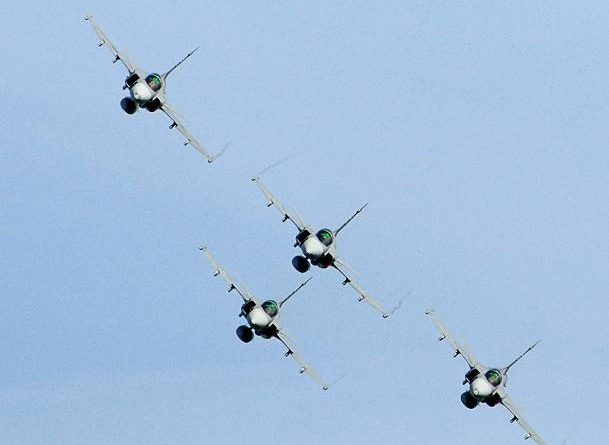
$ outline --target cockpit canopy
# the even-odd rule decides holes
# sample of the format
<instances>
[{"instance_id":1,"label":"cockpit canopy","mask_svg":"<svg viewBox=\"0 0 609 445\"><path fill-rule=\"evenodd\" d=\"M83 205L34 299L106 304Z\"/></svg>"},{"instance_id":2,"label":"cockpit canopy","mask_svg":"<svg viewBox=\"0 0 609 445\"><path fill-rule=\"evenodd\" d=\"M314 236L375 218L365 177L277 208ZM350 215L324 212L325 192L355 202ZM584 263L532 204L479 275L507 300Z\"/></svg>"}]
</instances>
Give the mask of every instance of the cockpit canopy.
<instances>
[{"instance_id":1,"label":"cockpit canopy","mask_svg":"<svg viewBox=\"0 0 609 445\"><path fill-rule=\"evenodd\" d=\"M485 375L486 378L489 383L494 386L498 386L501 383L502 379L502 375L500 371L496 369L491 369L486 372Z\"/></svg>"},{"instance_id":2,"label":"cockpit canopy","mask_svg":"<svg viewBox=\"0 0 609 445\"><path fill-rule=\"evenodd\" d=\"M333 243L334 237L332 231L326 228L320 230L316 233L316 237L326 246L328 246Z\"/></svg>"},{"instance_id":3,"label":"cockpit canopy","mask_svg":"<svg viewBox=\"0 0 609 445\"><path fill-rule=\"evenodd\" d=\"M162 83L161 76L155 73L150 73L145 79L146 82L152 90L156 92L160 90L162 86Z\"/></svg>"},{"instance_id":4,"label":"cockpit canopy","mask_svg":"<svg viewBox=\"0 0 609 445\"><path fill-rule=\"evenodd\" d=\"M275 317L277 315L279 307L277 303L272 300L268 300L261 304L262 309L266 312L265 313L271 317Z\"/></svg>"}]
</instances>

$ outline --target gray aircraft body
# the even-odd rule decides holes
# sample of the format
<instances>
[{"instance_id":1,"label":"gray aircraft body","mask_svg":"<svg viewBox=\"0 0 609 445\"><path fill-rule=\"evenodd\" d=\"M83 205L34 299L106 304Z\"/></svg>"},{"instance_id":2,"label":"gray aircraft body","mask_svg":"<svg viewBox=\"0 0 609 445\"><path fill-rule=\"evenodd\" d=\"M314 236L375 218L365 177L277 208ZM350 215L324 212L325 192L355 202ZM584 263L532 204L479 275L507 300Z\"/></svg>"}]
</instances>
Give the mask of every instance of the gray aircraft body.
<instances>
[{"instance_id":1,"label":"gray aircraft body","mask_svg":"<svg viewBox=\"0 0 609 445\"><path fill-rule=\"evenodd\" d=\"M337 270L344 278L343 285L349 284L359 295L358 301L364 301L381 314L383 318L388 318L394 311L398 309L400 304L388 312L366 291L355 281L345 264L339 258L336 243L337 235L366 207L367 203L359 209L344 223L337 229L333 231L327 228L316 230L301 219L298 214L287 209L270 191L261 181L259 177L252 178L267 199L267 207L274 205L283 217L283 221L289 220L296 226L298 233L295 240L294 247L299 247L303 253L292 258L292 265L297 271L304 273L308 271L311 265L324 269L331 267Z\"/></svg>"},{"instance_id":2,"label":"gray aircraft body","mask_svg":"<svg viewBox=\"0 0 609 445\"><path fill-rule=\"evenodd\" d=\"M537 341L507 366L502 368L490 368L480 364L469 350L460 345L443 324L432 309L427 309L426 314L430 316L440 335L439 340L447 340L454 352L454 357L461 355L469 365L469 369L462 383L469 384L469 390L461 394L461 401L467 408L472 409L482 403L492 407L502 403L512 414L511 423L516 422L527 432L525 439L531 438L540 445L546 445L546 443L524 419L519 409L510 398L506 392L507 374L511 367L535 347L540 342Z\"/></svg>"},{"instance_id":3,"label":"gray aircraft body","mask_svg":"<svg viewBox=\"0 0 609 445\"><path fill-rule=\"evenodd\" d=\"M245 318L247 325L240 325L236 331L238 338L245 343L251 342L255 335L267 339L276 338L287 348L286 357L290 356L300 365L300 373L306 373L326 391L329 386L308 364L296 351L291 341L279 321L279 316L284 303L309 282L311 278L305 281L286 297L280 301L268 300L261 302L254 296L248 292L246 288L235 281L230 276L214 257L205 245L199 249L205 254L214 269L214 276L220 275L229 285L228 293L235 289L243 301L239 316Z\"/></svg>"},{"instance_id":4,"label":"gray aircraft body","mask_svg":"<svg viewBox=\"0 0 609 445\"><path fill-rule=\"evenodd\" d=\"M129 96L122 99L120 105L127 114L134 114L140 107L151 112L161 109L172 121L170 129L176 128L186 139L183 145L190 145L206 157L209 163L213 162L224 150L213 156L193 137L180 120L176 111L168 104L165 93L167 77L180 65L196 51L198 47L189 53L179 62L166 72L162 74L154 73L147 73L138 67L124 54L117 49L90 14L84 18L89 22L100 40L99 46L106 46L114 56L114 63L121 61L128 71L128 75L125 80L123 90L129 90Z\"/></svg>"}]
</instances>

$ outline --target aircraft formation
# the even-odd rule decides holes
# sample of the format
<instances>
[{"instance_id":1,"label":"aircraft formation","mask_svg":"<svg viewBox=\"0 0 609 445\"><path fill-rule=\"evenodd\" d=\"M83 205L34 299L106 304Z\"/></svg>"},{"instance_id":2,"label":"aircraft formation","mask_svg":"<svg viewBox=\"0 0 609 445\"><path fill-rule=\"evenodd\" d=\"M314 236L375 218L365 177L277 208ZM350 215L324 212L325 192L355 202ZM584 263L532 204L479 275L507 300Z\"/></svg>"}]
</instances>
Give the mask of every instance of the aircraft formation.
<instances>
[{"instance_id":1,"label":"aircraft formation","mask_svg":"<svg viewBox=\"0 0 609 445\"><path fill-rule=\"evenodd\" d=\"M300 273L308 273L313 265L321 269L334 269L343 277L342 286L348 285L356 292L358 301L366 303L386 320L402 305L400 300L389 312L353 278L349 269L339 256L336 244L337 236L366 208L367 202L336 229L322 228L317 230L303 220L297 213L286 208L261 180L258 175L251 179L266 198L268 207L274 206L280 213L284 222L289 220L298 230L292 247L300 249L301 253L292 259L292 266ZM284 356L293 358L298 365L300 373L306 374L324 390L328 390L330 386L304 359L296 350L279 320L284 304L309 283L311 276L283 298L261 300L254 295L242 284L235 281L213 255L206 245L199 247L211 265L214 276L221 276L228 285L228 292L236 291L242 301L238 317L243 317L246 323L237 327L236 334L243 343L250 343L256 336L266 339L275 339L282 343L287 350ZM176 128L186 140L183 144L192 146L211 163L224 153L228 144L214 156L188 131L179 118L177 113L169 104L166 97L166 82L170 74L197 51L198 47L191 51L170 69L162 74L144 71L136 66L131 59L117 49L91 15L86 15L85 20L90 23L99 40L99 46L106 46L114 58L113 63L120 61L128 71L122 88L130 93L120 101L121 108L130 115L142 109L152 112L160 110L171 119L170 129ZM540 445L547 444L524 418L521 412L506 392L508 370L539 344L539 339L507 366L500 368L490 368L481 364L468 349L464 348L446 328L433 309L426 309L426 313L440 334L439 340L446 339L453 350L455 357L462 355L469 367L461 384L469 385L469 389L461 394L461 401L466 408L472 409L483 403L489 406L503 405L513 416L510 421L518 423L526 433L525 440L530 438Z\"/></svg>"}]
</instances>

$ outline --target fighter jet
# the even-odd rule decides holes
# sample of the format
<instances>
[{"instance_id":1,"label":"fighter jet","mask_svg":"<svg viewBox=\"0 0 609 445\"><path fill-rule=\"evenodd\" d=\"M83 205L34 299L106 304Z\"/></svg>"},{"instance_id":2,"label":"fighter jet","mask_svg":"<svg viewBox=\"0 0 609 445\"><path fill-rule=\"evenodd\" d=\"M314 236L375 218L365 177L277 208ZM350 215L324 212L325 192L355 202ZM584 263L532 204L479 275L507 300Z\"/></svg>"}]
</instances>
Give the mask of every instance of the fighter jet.
<instances>
[{"instance_id":1,"label":"fighter jet","mask_svg":"<svg viewBox=\"0 0 609 445\"><path fill-rule=\"evenodd\" d=\"M228 293L235 289L243 301L239 316L245 318L247 325L241 325L236 330L237 335L242 342L248 343L253 340L254 334L266 339L276 338L287 348L286 357L291 356L300 366L300 373L306 373L325 390L330 387L304 360L295 350L289 338L280 324L278 318L281 308L290 298L310 281L311 277L301 284L292 292L280 301L268 300L261 303L243 286L237 284L217 261L206 246L199 247L205 254L214 269L214 277L219 275L229 284Z\"/></svg>"},{"instance_id":2,"label":"fighter jet","mask_svg":"<svg viewBox=\"0 0 609 445\"><path fill-rule=\"evenodd\" d=\"M476 360L472 353L458 343L438 318L433 309L428 309L424 312L430 316L440 334L439 341L446 339L454 351L454 357L461 355L466 361L470 368L461 384L470 384L469 390L464 392L461 396L461 401L467 408L472 409L482 403L492 407L498 404L505 406L512 413L511 423L516 422L527 432L525 439L532 438L538 445L547 445L543 440L525 420L517 407L506 392L507 374L511 367L522 358L538 344L540 340L537 341L507 366L502 368L489 368L482 365Z\"/></svg>"},{"instance_id":3,"label":"fighter jet","mask_svg":"<svg viewBox=\"0 0 609 445\"><path fill-rule=\"evenodd\" d=\"M297 214L286 209L280 202L261 181L259 177L251 178L257 185L268 200L267 207L274 205L283 217L283 222L290 220L298 230L294 247L299 247L304 255L296 255L292 260L292 265L297 271L304 273L308 271L312 265L325 269L331 266L344 276L343 286L349 284L359 295L358 301L364 301L381 314L383 318L387 318L399 308L400 304L388 312L367 292L352 278L346 266L339 258L336 246L336 239L339 233L365 208L367 203L359 209L345 222L337 229L333 231L327 228L316 231L302 220Z\"/></svg>"},{"instance_id":4,"label":"fighter jet","mask_svg":"<svg viewBox=\"0 0 609 445\"><path fill-rule=\"evenodd\" d=\"M184 126L180 120L177 113L168 103L165 96L166 80L170 74L196 51L198 47L191 51L179 62L166 72L162 74L145 72L133 64L129 58L118 50L90 14L84 18L91 24L100 41L99 46L106 46L114 56L113 64L120 60L129 72L122 90L129 90L129 96L122 99L120 103L123 110L129 114L133 114L140 108L144 108L151 113L159 109L165 113L172 121L170 129L176 128L186 139L185 146L189 144L206 157L209 163L213 162L227 147L217 154L212 156L191 134Z\"/></svg>"}]
</instances>

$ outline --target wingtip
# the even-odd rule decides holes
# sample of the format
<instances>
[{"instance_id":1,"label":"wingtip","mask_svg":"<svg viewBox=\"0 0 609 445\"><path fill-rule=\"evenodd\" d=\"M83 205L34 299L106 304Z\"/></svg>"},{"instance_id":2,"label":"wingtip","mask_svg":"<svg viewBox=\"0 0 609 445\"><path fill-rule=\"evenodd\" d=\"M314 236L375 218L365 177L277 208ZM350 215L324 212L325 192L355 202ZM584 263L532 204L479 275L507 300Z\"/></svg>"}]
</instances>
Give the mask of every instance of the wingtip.
<instances>
[{"instance_id":1,"label":"wingtip","mask_svg":"<svg viewBox=\"0 0 609 445\"><path fill-rule=\"evenodd\" d=\"M207 159L207 163L210 164L217 160L217 159L223 155L226 150L230 145L230 142L225 145L225 146L220 152L212 156L208 156Z\"/></svg>"}]
</instances>

